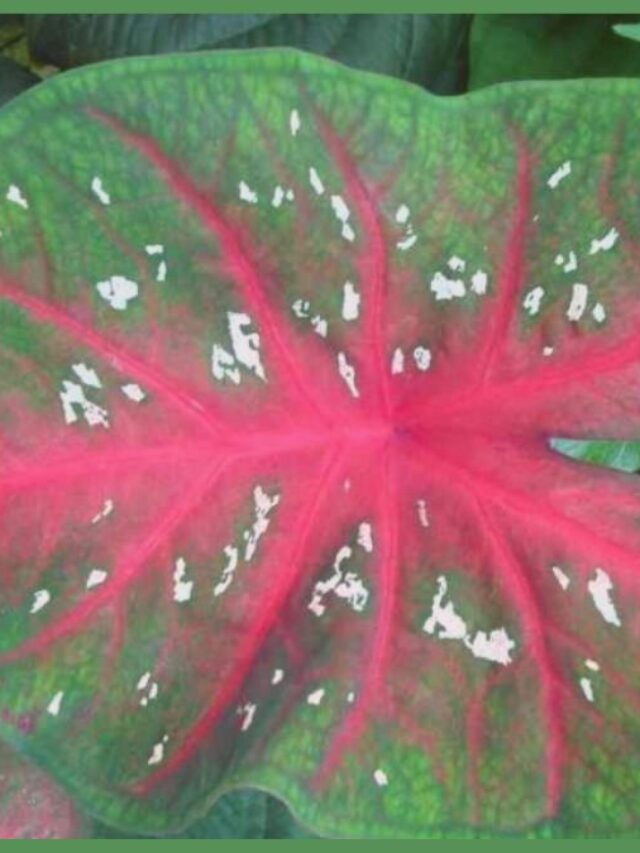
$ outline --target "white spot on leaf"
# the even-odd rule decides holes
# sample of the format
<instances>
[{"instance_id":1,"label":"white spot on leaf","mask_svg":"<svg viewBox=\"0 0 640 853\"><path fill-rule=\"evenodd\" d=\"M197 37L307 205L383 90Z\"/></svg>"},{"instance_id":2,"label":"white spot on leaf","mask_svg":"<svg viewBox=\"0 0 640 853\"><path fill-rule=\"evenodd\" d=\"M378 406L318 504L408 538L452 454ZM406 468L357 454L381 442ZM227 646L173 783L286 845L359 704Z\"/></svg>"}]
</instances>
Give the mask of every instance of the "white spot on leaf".
<instances>
[{"instance_id":1,"label":"white spot on leaf","mask_svg":"<svg viewBox=\"0 0 640 853\"><path fill-rule=\"evenodd\" d=\"M95 370L83 363L79 363L72 366L73 371L83 384L98 389L102 388L102 384Z\"/></svg>"},{"instance_id":2,"label":"white spot on leaf","mask_svg":"<svg viewBox=\"0 0 640 853\"><path fill-rule=\"evenodd\" d=\"M465 296L466 292L466 288L463 279L452 279L443 274L439 270L433 277L430 283L430 289L435 295L436 301L446 300L450 300L454 298L461 298Z\"/></svg>"},{"instance_id":3,"label":"white spot on leaf","mask_svg":"<svg viewBox=\"0 0 640 853\"><path fill-rule=\"evenodd\" d=\"M237 547L228 544L223 550L223 552L227 558L227 562L223 569L221 579L215 586L213 592L216 597L222 595L229 587L233 580L234 574L238 564L238 560L239 552Z\"/></svg>"},{"instance_id":4,"label":"white spot on leaf","mask_svg":"<svg viewBox=\"0 0 640 853\"><path fill-rule=\"evenodd\" d=\"M594 702L594 695L592 683L590 679L586 677L581 677L579 682L583 693L588 702Z\"/></svg>"},{"instance_id":5,"label":"white spot on leaf","mask_svg":"<svg viewBox=\"0 0 640 853\"><path fill-rule=\"evenodd\" d=\"M558 583L563 590L565 590L569 587L570 583L570 579L564 571L558 566L554 564L551 569Z\"/></svg>"},{"instance_id":6,"label":"white spot on leaf","mask_svg":"<svg viewBox=\"0 0 640 853\"><path fill-rule=\"evenodd\" d=\"M318 689L307 695L307 703L311 705L317 706L321 704L326 691L322 688L318 688Z\"/></svg>"},{"instance_id":7,"label":"white spot on leaf","mask_svg":"<svg viewBox=\"0 0 640 853\"><path fill-rule=\"evenodd\" d=\"M338 352L338 370L348 387L353 397L359 397L359 392L356 383L356 375L355 368L348 362L344 352Z\"/></svg>"},{"instance_id":8,"label":"white spot on leaf","mask_svg":"<svg viewBox=\"0 0 640 853\"><path fill-rule=\"evenodd\" d=\"M137 283L123 276L115 275L108 279L97 283L96 288L99 294L105 301L109 303L114 310L126 310L129 302L137 297L139 293L139 288Z\"/></svg>"},{"instance_id":9,"label":"white spot on leaf","mask_svg":"<svg viewBox=\"0 0 640 853\"><path fill-rule=\"evenodd\" d=\"M102 180L99 176L95 176L91 182L91 190L101 203L106 206L112 202L109 194L104 188Z\"/></svg>"},{"instance_id":10,"label":"white spot on leaf","mask_svg":"<svg viewBox=\"0 0 640 853\"><path fill-rule=\"evenodd\" d=\"M572 295L570 303L566 313L567 318L573 322L580 320L586 308L588 297L588 286L582 283L575 283L572 287Z\"/></svg>"},{"instance_id":11,"label":"white spot on leaf","mask_svg":"<svg viewBox=\"0 0 640 853\"><path fill-rule=\"evenodd\" d=\"M256 204L258 201L258 196L257 192L253 191L248 185L245 181L240 181L238 185L239 197L242 201L252 204Z\"/></svg>"},{"instance_id":12,"label":"white spot on leaf","mask_svg":"<svg viewBox=\"0 0 640 853\"><path fill-rule=\"evenodd\" d=\"M404 370L404 354L401 348L397 347L394 351L392 358L391 365L391 373L395 375L402 373Z\"/></svg>"},{"instance_id":13,"label":"white spot on leaf","mask_svg":"<svg viewBox=\"0 0 640 853\"><path fill-rule=\"evenodd\" d=\"M617 611L611 596L613 589L613 585L608 574L600 568L595 568L595 578L588 582L587 587L596 608L606 623L619 627L622 625Z\"/></svg>"},{"instance_id":14,"label":"white spot on leaf","mask_svg":"<svg viewBox=\"0 0 640 853\"><path fill-rule=\"evenodd\" d=\"M366 522L362 522L359 526L358 530L357 539L358 544L367 552L371 553L373 550L373 544L372 527L370 523Z\"/></svg>"},{"instance_id":15,"label":"white spot on leaf","mask_svg":"<svg viewBox=\"0 0 640 853\"><path fill-rule=\"evenodd\" d=\"M428 348L422 346L418 346L414 349L413 356L414 354L414 359L417 369L423 372L428 370L431 364L432 359L431 352Z\"/></svg>"},{"instance_id":16,"label":"white spot on leaf","mask_svg":"<svg viewBox=\"0 0 640 853\"><path fill-rule=\"evenodd\" d=\"M425 499L417 499L417 506L418 518L421 526L425 528L429 527L429 522L426 503Z\"/></svg>"},{"instance_id":17,"label":"white spot on leaf","mask_svg":"<svg viewBox=\"0 0 640 853\"><path fill-rule=\"evenodd\" d=\"M127 398L134 402L139 403L143 401L146 397L145 393L139 385L135 383L129 383L122 386L121 389Z\"/></svg>"},{"instance_id":18,"label":"white spot on leaf","mask_svg":"<svg viewBox=\"0 0 640 853\"><path fill-rule=\"evenodd\" d=\"M9 188L6 194L7 200L25 209L29 208L28 202L21 189L13 183Z\"/></svg>"},{"instance_id":19,"label":"white spot on leaf","mask_svg":"<svg viewBox=\"0 0 640 853\"><path fill-rule=\"evenodd\" d=\"M488 284L488 276L486 272L479 269L473 275L471 279L471 291L478 295L483 295L486 293Z\"/></svg>"},{"instance_id":20,"label":"white spot on leaf","mask_svg":"<svg viewBox=\"0 0 640 853\"><path fill-rule=\"evenodd\" d=\"M348 281L344 283L343 292L342 318L346 321L352 321L357 319L359 315L361 297L351 282Z\"/></svg>"},{"instance_id":21,"label":"white spot on leaf","mask_svg":"<svg viewBox=\"0 0 640 853\"><path fill-rule=\"evenodd\" d=\"M99 522L110 515L113 511L114 507L114 502L110 499L106 499L104 503L101 511L99 512L92 518L91 523L95 524Z\"/></svg>"},{"instance_id":22,"label":"white spot on leaf","mask_svg":"<svg viewBox=\"0 0 640 853\"><path fill-rule=\"evenodd\" d=\"M299 131L301 127L301 122L298 110L293 108L290 113L289 119L289 123L290 131L291 135L295 137Z\"/></svg>"},{"instance_id":23,"label":"white spot on leaf","mask_svg":"<svg viewBox=\"0 0 640 853\"><path fill-rule=\"evenodd\" d=\"M108 575L106 571L99 569L92 569L87 578L86 583L86 589L88 590L100 585L107 579Z\"/></svg>"},{"instance_id":24,"label":"white spot on leaf","mask_svg":"<svg viewBox=\"0 0 640 853\"><path fill-rule=\"evenodd\" d=\"M388 777L386 773L381 769L379 768L374 771L373 777L375 782L378 786L383 787L388 785Z\"/></svg>"},{"instance_id":25,"label":"white spot on leaf","mask_svg":"<svg viewBox=\"0 0 640 853\"><path fill-rule=\"evenodd\" d=\"M34 599L30 610L30 614L34 614L42 610L51 600L51 596L47 589L36 590L34 594Z\"/></svg>"},{"instance_id":26,"label":"white spot on leaf","mask_svg":"<svg viewBox=\"0 0 640 853\"><path fill-rule=\"evenodd\" d=\"M613 248L619 239L619 232L613 227L601 238L592 239L589 250L589 254L593 255L601 251L607 251Z\"/></svg>"},{"instance_id":27,"label":"white spot on leaf","mask_svg":"<svg viewBox=\"0 0 640 853\"><path fill-rule=\"evenodd\" d=\"M190 600L193 592L194 582L185 580L186 576L186 561L181 557L176 560L173 576L173 600L179 603L184 603Z\"/></svg>"},{"instance_id":28,"label":"white spot on leaf","mask_svg":"<svg viewBox=\"0 0 640 853\"><path fill-rule=\"evenodd\" d=\"M551 189L555 189L559 184L563 180L571 174L571 161L566 161L560 165L547 180L547 184Z\"/></svg>"},{"instance_id":29,"label":"white spot on leaf","mask_svg":"<svg viewBox=\"0 0 640 853\"><path fill-rule=\"evenodd\" d=\"M277 685L283 680L284 676L284 671L279 668L274 670L271 680L271 685Z\"/></svg>"},{"instance_id":30,"label":"white spot on leaf","mask_svg":"<svg viewBox=\"0 0 640 853\"><path fill-rule=\"evenodd\" d=\"M324 185L314 167L309 167L309 180L311 185L313 189L317 195L322 195L325 190Z\"/></svg>"},{"instance_id":31,"label":"white spot on leaf","mask_svg":"<svg viewBox=\"0 0 640 853\"><path fill-rule=\"evenodd\" d=\"M539 312L541 303L545 292L543 288L539 286L536 286L527 293L523 301L523 306L530 316L534 316Z\"/></svg>"},{"instance_id":32,"label":"white spot on leaf","mask_svg":"<svg viewBox=\"0 0 640 853\"><path fill-rule=\"evenodd\" d=\"M49 703L47 707L47 713L53 716L57 716L60 711L62 702L64 695L64 691L58 691L53 697Z\"/></svg>"}]
</instances>

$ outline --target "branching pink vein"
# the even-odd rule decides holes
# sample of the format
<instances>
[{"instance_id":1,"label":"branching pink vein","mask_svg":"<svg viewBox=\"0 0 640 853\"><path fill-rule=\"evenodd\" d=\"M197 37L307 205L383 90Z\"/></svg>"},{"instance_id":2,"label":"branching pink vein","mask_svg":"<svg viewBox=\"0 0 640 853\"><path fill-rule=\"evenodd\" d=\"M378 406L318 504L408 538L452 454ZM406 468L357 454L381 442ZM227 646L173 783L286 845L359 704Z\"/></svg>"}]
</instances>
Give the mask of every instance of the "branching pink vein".
<instances>
[{"instance_id":1,"label":"branching pink vein","mask_svg":"<svg viewBox=\"0 0 640 853\"><path fill-rule=\"evenodd\" d=\"M331 424L333 419L310 393L307 384L287 346L281 325L270 303L261 273L243 246L237 230L224 215L220 206L216 204L196 186L191 177L151 138L130 129L120 119L96 109L89 109L89 115L112 131L117 139L126 147L136 152L152 167L178 200L194 213L207 231L215 237L219 244L228 269L239 285L253 315L276 350L293 386L297 390L299 398L326 424Z\"/></svg>"}]
</instances>

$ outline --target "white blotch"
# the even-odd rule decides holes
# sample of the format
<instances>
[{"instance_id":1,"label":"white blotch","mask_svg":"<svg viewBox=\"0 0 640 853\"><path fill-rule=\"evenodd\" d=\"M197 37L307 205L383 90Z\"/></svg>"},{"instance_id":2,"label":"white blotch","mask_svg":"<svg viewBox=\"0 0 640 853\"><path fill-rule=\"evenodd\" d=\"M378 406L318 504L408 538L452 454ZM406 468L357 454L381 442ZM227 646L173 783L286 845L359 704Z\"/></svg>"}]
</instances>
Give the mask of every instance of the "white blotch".
<instances>
[{"instance_id":1,"label":"white blotch","mask_svg":"<svg viewBox=\"0 0 640 853\"><path fill-rule=\"evenodd\" d=\"M424 372L428 370L431 364L432 358L431 352L428 348L421 346L416 346L413 353L415 362L417 369Z\"/></svg>"},{"instance_id":2,"label":"white blotch","mask_svg":"<svg viewBox=\"0 0 640 853\"><path fill-rule=\"evenodd\" d=\"M348 362L344 352L338 352L338 370L348 387L353 397L359 397L359 392L356 383L356 377L355 368Z\"/></svg>"},{"instance_id":3,"label":"white blotch","mask_svg":"<svg viewBox=\"0 0 640 853\"><path fill-rule=\"evenodd\" d=\"M95 176L91 182L91 189L94 194L103 205L109 205L111 202L111 198L109 194L105 189L102 180L99 176Z\"/></svg>"},{"instance_id":4,"label":"white blotch","mask_svg":"<svg viewBox=\"0 0 640 853\"><path fill-rule=\"evenodd\" d=\"M166 261L162 260L159 264L157 270L156 277L156 281L160 283L165 282L167 275L167 265Z\"/></svg>"},{"instance_id":5,"label":"white blotch","mask_svg":"<svg viewBox=\"0 0 640 853\"><path fill-rule=\"evenodd\" d=\"M92 569L87 578L86 583L86 590L90 589L100 585L105 582L109 574L105 571L100 569Z\"/></svg>"},{"instance_id":6,"label":"white blotch","mask_svg":"<svg viewBox=\"0 0 640 853\"><path fill-rule=\"evenodd\" d=\"M591 659L586 659L584 663L587 668L595 672L599 671L601 669L600 668L599 664L595 661Z\"/></svg>"},{"instance_id":7,"label":"white blotch","mask_svg":"<svg viewBox=\"0 0 640 853\"><path fill-rule=\"evenodd\" d=\"M173 597L175 602L182 603L190 600L193 592L194 582L185 580L186 574L186 561L181 557L176 560L173 576Z\"/></svg>"},{"instance_id":8,"label":"white blotch","mask_svg":"<svg viewBox=\"0 0 640 853\"><path fill-rule=\"evenodd\" d=\"M429 527L429 521L426 502L424 499L418 499L416 503L419 521L422 527L426 528Z\"/></svg>"},{"instance_id":9,"label":"white blotch","mask_svg":"<svg viewBox=\"0 0 640 853\"><path fill-rule=\"evenodd\" d=\"M508 635L504 628L493 629L489 632L477 631L474 637L468 632L465 620L456 612L452 601L442 604L447 593L447 581L441 575L438 579L438 589L433 600L431 614L422 626L425 632L436 636L440 639L446 639L462 641L466 647L476 658L488 660L505 666L513 661L509 652L515 647L515 643Z\"/></svg>"},{"instance_id":10,"label":"white blotch","mask_svg":"<svg viewBox=\"0 0 640 853\"><path fill-rule=\"evenodd\" d=\"M161 244L146 244L145 247L145 252L150 256L161 255L164 251L164 246Z\"/></svg>"},{"instance_id":11,"label":"white blotch","mask_svg":"<svg viewBox=\"0 0 640 853\"><path fill-rule=\"evenodd\" d=\"M343 488L345 492L349 492L351 488L351 481L348 479L346 479L343 484Z\"/></svg>"},{"instance_id":12,"label":"white blotch","mask_svg":"<svg viewBox=\"0 0 640 853\"><path fill-rule=\"evenodd\" d=\"M318 706L320 705L322 701L326 691L322 688L318 688L318 689L307 695L307 703L311 705Z\"/></svg>"},{"instance_id":13,"label":"white blotch","mask_svg":"<svg viewBox=\"0 0 640 853\"><path fill-rule=\"evenodd\" d=\"M127 398L134 402L139 403L143 401L146 397L146 395L140 386L135 383L129 383L121 386L121 389Z\"/></svg>"},{"instance_id":14,"label":"white blotch","mask_svg":"<svg viewBox=\"0 0 640 853\"><path fill-rule=\"evenodd\" d=\"M293 108L290 113L289 120L289 124L291 135L295 137L299 131L301 127L301 122L298 110Z\"/></svg>"},{"instance_id":15,"label":"white blotch","mask_svg":"<svg viewBox=\"0 0 640 853\"><path fill-rule=\"evenodd\" d=\"M84 390L81 385L65 380L63 382L63 390L59 394L62 404L64 417L67 424L76 423L79 417L75 409L76 406L80 408L87 422L91 427L99 425L109 429L108 412L103 408L87 399Z\"/></svg>"},{"instance_id":16,"label":"white blotch","mask_svg":"<svg viewBox=\"0 0 640 853\"><path fill-rule=\"evenodd\" d=\"M600 568L595 568L595 578L589 581L587 585L594 604L604 620L608 623L617 627L621 627L621 622L617 611L611 596L613 585L608 574Z\"/></svg>"},{"instance_id":17,"label":"white blotch","mask_svg":"<svg viewBox=\"0 0 640 853\"><path fill-rule=\"evenodd\" d=\"M388 785L388 777L386 773L381 769L379 768L374 771L373 777L375 782L378 786L383 787Z\"/></svg>"},{"instance_id":18,"label":"white blotch","mask_svg":"<svg viewBox=\"0 0 640 853\"><path fill-rule=\"evenodd\" d=\"M554 262L557 266L562 266L564 272L574 272L577 268L577 257L574 251L570 251L567 259L561 254L559 254L555 257Z\"/></svg>"},{"instance_id":19,"label":"white blotch","mask_svg":"<svg viewBox=\"0 0 640 853\"><path fill-rule=\"evenodd\" d=\"M255 520L250 530L244 532L244 537L246 542L244 556L245 561L251 560L257 549L258 542L267 530L271 521L269 514L280 502L280 495L276 494L270 496L258 485L254 489Z\"/></svg>"},{"instance_id":20,"label":"white blotch","mask_svg":"<svg viewBox=\"0 0 640 853\"><path fill-rule=\"evenodd\" d=\"M95 370L83 363L73 364L72 369L81 382L90 387L96 388L97 389L102 388L102 384Z\"/></svg>"},{"instance_id":21,"label":"white blotch","mask_svg":"<svg viewBox=\"0 0 640 853\"><path fill-rule=\"evenodd\" d=\"M51 600L51 596L47 589L36 590L34 594L34 599L30 610L30 614L35 614L44 608Z\"/></svg>"},{"instance_id":22,"label":"white blotch","mask_svg":"<svg viewBox=\"0 0 640 853\"><path fill-rule=\"evenodd\" d=\"M544 346L542 351L543 355L543 356L547 357L553 354L554 350L554 346Z\"/></svg>"},{"instance_id":23,"label":"white blotch","mask_svg":"<svg viewBox=\"0 0 640 853\"><path fill-rule=\"evenodd\" d=\"M100 296L111 305L113 309L121 311L126 310L129 302L137 297L139 293L139 287L137 283L123 276L115 275L107 280L96 283L96 288Z\"/></svg>"},{"instance_id":24,"label":"white blotch","mask_svg":"<svg viewBox=\"0 0 640 853\"><path fill-rule=\"evenodd\" d=\"M356 612L362 612L368 600L369 594L362 581L355 572L344 573L342 564L352 557L353 552L351 546L345 545L337 552L333 565L333 573L329 578L318 581L315 585L308 608L314 615L321 617L326 611L325 597L331 593L343 600Z\"/></svg>"},{"instance_id":25,"label":"white blotch","mask_svg":"<svg viewBox=\"0 0 640 853\"><path fill-rule=\"evenodd\" d=\"M318 174L318 173L314 167L309 167L309 181L313 189L317 195L321 195L324 193L325 189L324 185Z\"/></svg>"},{"instance_id":26,"label":"white blotch","mask_svg":"<svg viewBox=\"0 0 640 853\"><path fill-rule=\"evenodd\" d=\"M570 578L559 566L555 565L550 568L562 590L566 590L570 584Z\"/></svg>"},{"instance_id":27,"label":"white blotch","mask_svg":"<svg viewBox=\"0 0 640 853\"><path fill-rule=\"evenodd\" d=\"M619 232L613 226L602 238L598 239L599 238L592 239L589 250L590 255L596 254L600 251L607 251L614 247L619 238Z\"/></svg>"},{"instance_id":28,"label":"white blotch","mask_svg":"<svg viewBox=\"0 0 640 853\"><path fill-rule=\"evenodd\" d=\"M271 203L274 208L279 208L281 205L285 197L285 193L283 188L279 185L275 187L274 192Z\"/></svg>"},{"instance_id":29,"label":"white blotch","mask_svg":"<svg viewBox=\"0 0 640 853\"><path fill-rule=\"evenodd\" d=\"M405 204L401 204L397 209L395 215L395 219L398 224L406 224L409 218L410 214L410 208Z\"/></svg>"},{"instance_id":30,"label":"white blotch","mask_svg":"<svg viewBox=\"0 0 640 853\"><path fill-rule=\"evenodd\" d=\"M475 657L492 661L502 665L506 665L512 662L510 652L515 646L515 642L509 638L504 628L500 628L491 631L488 635L485 631L478 631L473 639L465 638L465 644L471 651Z\"/></svg>"},{"instance_id":31,"label":"white blotch","mask_svg":"<svg viewBox=\"0 0 640 853\"><path fill-rule=\"evenodd\" d=\"M411 233L396 243L397 248L403 251L410 249L417 241L417 235Z\"/></svg>"},{"instance_id":32,"label":"white blotch","mask_svg":"<svg viewBox=\"0 0 640 853\"><path fill-rule=\"evenodd\" d=\"M215 343L212 349L211 368L214 378L220 381L228 379L238 386L241 380L240 370L236 365L234 356L221 346Z\"/></svg>"},{"instance_id":33,"label":"white blotch","mask_svg":"<svg viewBox=\"0 0 640 853\"><path fill-rule=\"evenodd\" d=\"M398 347L394 351L392 358L391 365L391 373L395 375L403 372L405 359L402 349Z\"/></svg>"},{"instance_id":34,"label":"white blotch","mask_svg":"<svg viewBox=\"0 0 640 853\"><path fill-rule=\"evenodd\" d=\"M449 269L454 272L464 272L466 267L466 262L458 256L452 256L447 262Z\"/></svg>"},{"instance_id":35,"label":"white blotch","mask_svg":"<svg viewBox=\"0 0 640 853\"><path fill-rule=\"evenodd\" d=\"M228 589L232 582L238 563L239 552L237 547L230 544L223 549L223 552L227 558L227 562L222 571L221 580L215 586L213 592L214 596L217 597L223 594Z\"/></svg>"},{"instance_id":36,"label":"white blotch","mask_svg":"<svg viewBox=\"0 0 640 853\"><path fill-rule=\"evenodd\" d=\"M64 691L58 691L53 697L49 703L47 707L47 713L53 716L57 716L60 711L62 702L64 695Z\"/></svg>"},{"instance_id":37,"label":"white blotch","mask_svg":"<svg viewBox=\"0 0 640 853\"><path fill-rule=\"evenodd\" d=\"M355 701L355 691L351 691L347 694L346 698L347 702L351 704Z\"/></svg>"},{"instance_id":38,"label":"white blotch","mask_svg":"<svg viewBox=\"0 0 640 853\"><path fill-rule=\"evenodd\" d=\"M547 181L548 186L552 189L555 189L559 183L571 174L571 161L565 161L552 174Z\"/></svg>"},{"instance_id":39,"label":"white blotch","mask_svg":"<svg viewBox=\"0 0 640 853\"><path fill-rule=\"evenodd\" d=\"M453 279L449 278L438 270L431 281L430 288L435 295L436 301L445 300L450 300L454 298L462 298L466 293L466 288L462 279Z\"/></svg>"},{"instance_id":40,"label":"white blotch","mask_svg":"<svg viewBox=\"0 0 640 853\"><path fill-rule=\"evenodd\" d=\"M373 544L372 527L370 523L366 522L363 522L359 525L357 537L357 543L366 551L370 553L373 551Z\"/></svg>"},{"instance_id":41,"label":"white blotch","mask_svg":"<svg viewBox=\"0 0 640 853\"><path fill-rule=\"evenodd\" d=\"M9 188L6 194L7 200L25 209L30 208L27 200L20 188L13 183Z\"/></svg>"},{"instance_id":42,"label":"white blotch","mask_svg":"<svg viewBox=\"0 0 640 853\"><path fill-rule=\"evenodd\" d=\"M467 627L465 622L456 612L452 602L448 602L443 606L443 601L447 593L447 580L442 576L437 578L438 588L432 603L432 612L422 627L426 633L433 634L439 629L437 636L440 639L450 639L463 640L467 635Z\"/></svg>"},{"instance_id":43,"label":"white blotch","mask_svg":"<svg viewBox=\"0 0 640 853\"><path fill-rule=\"evenodd\" d=\"M341 232L344 239L351 242L355 239L355 234L348 222L351 214L347 205L342 196L336 194L331 196L331 205L337 219L341 222L342 226Z\"/></svg>"},{"instance_id":44,"label":"white blotch","mask_svg":"<svg viewBox=\"0 0 640 853\"><path fill-rule=\"evenodd\" d=\"M303 319L308 318L310 313L310 303L308 300L298 299L292 304L292 309L294 313L298 318Z\"/></svg>"},{"instance_id":45,"label":"white blotch","mask_svg":"<svg viewBox=\"0 0 640 853\"><path fill-rule=\"evenodd\" d=\"M530 316L534 316L539 312L541 303L545 292L543 288L539 286L537 286L530 290L525 296L523 302L523 306Z\"/></svg>"},{"instance_id":46,"label":"white blotch","mask_svg":"<svg viewBox=\"0 0 640 853\"><path fill-rule=\"evenodd\" d=\"M593 318L596 322L601 323L606 319L606 311L602 303L598 302L593 308L591 313Z\"/></svg>"},{"instance_id":47,"label":"white blotch","mask_svg":"<svg viewBox=\"0 0 640 853\"><path fill-rule=\"evenodd\" d=\"M240 200L244 201L248 203L255 204L258 202L258 196L257 192L253 191L248 185L245 181L240 181L238 185L239 195Z\"/></svg>"},{"instance_id":48,"label":"white blotch","mask_svg":"<svg viewBox=\"0 0 640 853\"><path fill-rule=\"evenodd\" d=\"M257 708L255 703L248 702L237 709L237 713L243 717L241 724L241 731L245 731L249 729L253 722Z\"/></svg>"},{"instance_id":49,"label":"white blotch","mask_svg":"<svg viewBox=\"0 0 640 853\"><path fill-rule=\"evenodd\" d=\"M277 685L283 680L284 676L284 671L279 668L274 670L271 681L271 685Z\"/></svg>"},{"instance_id":50,"label":"white blotch","mask_svg":"<svg viewBox=\"0 0 640 853\"><path fill-rule=\"evenodd\" d=\"M247 327L251 325L251 319L247 314L235 312L228 312L228 325L235 359L262 380L266 381L265 373L260 356L260 337L258 333L247 331Z\"/></svg>"},{"instance_id":51,"label":"white blotch","mask_svg":"<svg viewBox=\"0 0 640 853\"><path fill-rule=\"evenodd\" d=\"M594 702L594 698L593 687L590 679L585 677L581 677L579 682L583 693L588 702Z\"/></svg>"},{"instance_id":52,"label":"white blotch","mask_svg":"<svg viewBox=\"0 0 640 853\"><path fill-rule=\"evenodd\" d=\"M327 320L319 315L315 315L315 316L311 318L311 324L313 327L315 332L320 336L326 338L328 333L328 325Z\"/></svg>"},{"instance_id":53,"label":"white blotch","mask_svg":"<svg viewBox=\"0 0 640 853\"><path fill-rule=\"evenodd\" d=\"M114 508L114 503L112 499L106 499L101 510L92 518L91 523L95 524L107 517L113 512Z\"/></svg>"},{"instance_id":54,"label":"white blotch","mask_svg":"<svg viewBox=\"0 0 640 853\"><path fill-rule=\"evenodd\" d=\"M357 319L359 315L361 296L350 281L346 281L343 287L343 294L342 317L345 321L352 321Z\"/></svg>"},{"instance_id":55,"label":"white blotch","mask_svg":"<svg viewBox=\"0 0 640 853\"><path fill-rule=\"evenodd\" d=\"M294 191L291 189L287 189L285 195L286 200L293 202L295 198Z\"/></svg>"},{"instance_id":56,"label":"white blotch","mask_svg":"<svg viewBox=\"0 0 640 853\"><path fill-rule=\"evenodd\" d=\"M153 746L152 753L147 762L149 766L155 765L161 763L164 758L164 751L165 745L168 740L168 735L165 735L161 741L157 743Z\"/></svg>"},{"instance_id":57,"label":"white blotch","mask_svg":"<svg viewBox=\"0 0 640 853\"><path fill-rule=\"evenodd\" d=\"M575 283L572 287L572 295L569 306L566 313L567 318L573 322L580 320L586 308L588 297L588 286L582 283Z\"/></svg>"},{"instance_id":58,"label":"white blotch","mask_svg":"<svg viewBox=\"0 0 640 853\"><path fill-rule=\"evenodd\" d=\"M486 294L488 283L488 274L484 271L479 269L472 275L471 282L471 291L480 296Z\"/></svg>"},{"instance_id":59,"label":"white blotch","mask_svg":"<svg viewBox=\"0 0 640 853\"><path fill-rule=\"evenodd\" d=\"M151 674L148 670L140 678L136 686L137 691L144 693L139 702L140 706L145 707L152 701L157 698L159 691L159 687L157 682L151 680Z\"/></svg>"}]
</instances>

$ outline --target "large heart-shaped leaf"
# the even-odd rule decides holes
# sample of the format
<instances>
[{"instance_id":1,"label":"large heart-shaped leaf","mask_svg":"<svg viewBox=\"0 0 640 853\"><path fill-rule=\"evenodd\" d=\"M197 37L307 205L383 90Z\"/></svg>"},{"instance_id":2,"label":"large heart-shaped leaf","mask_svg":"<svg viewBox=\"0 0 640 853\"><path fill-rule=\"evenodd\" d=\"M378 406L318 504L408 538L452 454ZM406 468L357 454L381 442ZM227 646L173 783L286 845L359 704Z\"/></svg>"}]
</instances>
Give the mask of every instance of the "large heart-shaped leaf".
<instances>
[{"instance_id":1,"label":"large heart-shaped leaf","mask_svg":"<svg viewBox=\"0 0 640 853\"><path fill-rule=\"evenodd\" d=\"M31 50L41 59L64 68L117 57L217 48L295 47L336 59L354 67L384 73L427 86L431 91L446 94L462 91L466 85L468 33L471 21L471 15L392 15L285 14L275 15L134 15L85 15L32 15L26 20Z\"/></svg>"},{"instance_id":2,"label":"large heart-shaped leaf","mask_svg":"<svg viewBox=\"0 0 640 853\"><path fill-rule=\"evenodd\" d=\"M137 833L177 831L229 788L250 785L276 792L310 828L334 835L601 834L632 832L637 823L639 478L571 460L551 448L550 438L632 440L640 435L638 297L640 154L635 113L640 83L617 81L513 85L451 100L291 51L139 58L73 72L36 87L0 114L2 204L0 251L1 733L58 776L100 819Z\"/></svg>"}]
</instances>

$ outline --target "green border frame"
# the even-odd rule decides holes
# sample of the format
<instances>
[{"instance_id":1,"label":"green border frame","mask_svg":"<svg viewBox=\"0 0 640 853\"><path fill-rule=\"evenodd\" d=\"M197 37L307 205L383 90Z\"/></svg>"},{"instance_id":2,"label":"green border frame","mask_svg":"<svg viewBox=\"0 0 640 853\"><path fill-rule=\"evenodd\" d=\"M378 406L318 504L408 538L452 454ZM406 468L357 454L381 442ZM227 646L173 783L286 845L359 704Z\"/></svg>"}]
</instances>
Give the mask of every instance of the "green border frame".
<instances>
[{"instance_id":1,"label":"green border frame","mask_svg":"<svg viewBox=\"0 0 640 853\"><path fill-rule=\"evenodd\" d=\"M212 12L227 13L259 12L296 14L341 12L346 13L496 13L548 14L571 13L640 13L640 0L524 0L401 0L317 0L313 3L296 0L0 0L0 13L32 14L37 13L200 13ZM135 840L78 839L53 842L57 851L103 851L112 846L119 851L131 849L135 851L160 851L194 851L194 844L200 850L212 845L218 850L228 848L232 851L256 850L261 845L286 844L288 850L299 853L312 850L321 839L262 840L201 840L179 839ZM353 845L370 845L378 850L396 844L421 845L429 853L444 844L444 851L468 850L467 841L381 841L373 840L349 841L331 840L332 849L353 850ZM571 839L543 841L546 851L579 851L587 842L590 851L609 849L612 839ZM19 841L1 840L0 853L14 849L19 853L42 851L39 841ZM523 846L527 840L475 840L474 844L483 846L483 851L496 846L501 851L506 849L505 845ZM637 851L637 841L633 839L615 840L615 850Z\"/></svg>"}]
</instances>

